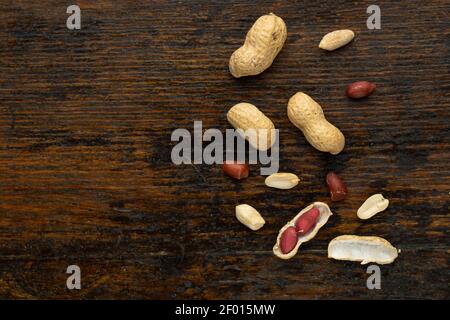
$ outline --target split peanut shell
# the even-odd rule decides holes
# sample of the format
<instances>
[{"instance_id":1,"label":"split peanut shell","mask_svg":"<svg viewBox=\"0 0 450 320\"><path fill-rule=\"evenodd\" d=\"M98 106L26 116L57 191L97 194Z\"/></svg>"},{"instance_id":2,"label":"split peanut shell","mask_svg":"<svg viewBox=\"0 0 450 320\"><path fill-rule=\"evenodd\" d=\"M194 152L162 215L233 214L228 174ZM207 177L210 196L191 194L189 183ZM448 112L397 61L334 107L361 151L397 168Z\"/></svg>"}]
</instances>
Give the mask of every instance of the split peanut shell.
<instances>
[{"instance_id":1,"label":"split peanut shell","mask_svg":"<svg viewBox=\"0 0 450 320\"><path fill-rule=\"evenodd\" d=\"M386 240L380 237L372 236L341 235L335 238L329 243L328 250L328 257L338 260L357 261L364 265L368 263L389 264L393 262L398 256L398 250L394 247Z\"/></svg>"},{"instance_id":2,"label":"split peanut shell","mask_svg":"<svg viewBox=\"0 0 450 320\"><path fill-rule=\"evenodd\" d=\"M277 239L276 243L273 248L273 251L276 256L282 259L289 259L293 257L297 252L301 244L306 242L314 238L318 232L326 223L331 215L333 214L327 204L322 202L314 202L302 210L280 230ZM318 208L320 212L320 215L313 229L307 234L303 236L298 237L296 245L293 250L286 254L283 254L280 248L280 242L281 236L286 229L290 227L294 227L296 222L299 217L313 208L314 207Z\"/></svg>"}]
</instances>

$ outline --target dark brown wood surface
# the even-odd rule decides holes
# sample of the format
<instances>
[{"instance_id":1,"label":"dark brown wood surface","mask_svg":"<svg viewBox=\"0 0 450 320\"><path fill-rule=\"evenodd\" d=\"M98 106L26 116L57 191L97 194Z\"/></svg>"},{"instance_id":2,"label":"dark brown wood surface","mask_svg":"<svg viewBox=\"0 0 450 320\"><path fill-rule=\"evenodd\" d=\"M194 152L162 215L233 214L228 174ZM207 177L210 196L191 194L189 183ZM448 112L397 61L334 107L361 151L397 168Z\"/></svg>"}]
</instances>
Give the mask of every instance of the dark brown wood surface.
<instances>
[{"instance_id":1,"label":"dark brown wood surface","mask_svg":"<svg viewBox=\"0 0 450 320\"><path fill-rule=\"evenodd\" d=\"M376 1L381 8L382 30L367 30L366 9L373 1L169 1L11 1L0 2L0 297L5 298L46 298L67 299L120 298L178 299L193 298L297 299L450 298L449 254L450 160L450 43L449 2L445 0L421 1ZM230 129L225 113L233 104L246 100L261 108L281 131L280 170L297 173L303 179L298 187L285 191L267 188L256 164L247 180L238 183L223 175L220 166L196 165L175 166L171 161L171 132L178 127L193 131L193 120L202 120L204 128ZM331 204L334 214L325 228L292 259L284 262L273 255L272 248L279 229L301 209L313 201L330 202L324 179L328 170L336 170L346 182L350 193L345 201ZM228 71L228 58L242 43L246 32L258 17L271 11L284 18L288 28L288 40L271 68L260 76L235 80ZM384 237L402 251L393 265L381 266L382 290L366 289L366 266L327 259L327 243L340 234L376 235ZM344 152L334 157L313 149L286 116L287 99L299 90L308 93L322 105L328 118L344 132L347 142ZM350 45L330 54L317 48L323 34L341 28L352 28L358 35ZM268 223L258 232L249 231L234 218L234 205L246 202L259 209ZM356 216L356 210L369 195L380 192L392 202L388 210L363 223ZM344 96L346 84L359 80L371 80L378 86L371 98L353 102ZM66 28L66 6L77 3L82 9L82 30L72 32ZM82 267L82 290L66 289L66 268L73 263Z\"/></svg>"}]
</instances>

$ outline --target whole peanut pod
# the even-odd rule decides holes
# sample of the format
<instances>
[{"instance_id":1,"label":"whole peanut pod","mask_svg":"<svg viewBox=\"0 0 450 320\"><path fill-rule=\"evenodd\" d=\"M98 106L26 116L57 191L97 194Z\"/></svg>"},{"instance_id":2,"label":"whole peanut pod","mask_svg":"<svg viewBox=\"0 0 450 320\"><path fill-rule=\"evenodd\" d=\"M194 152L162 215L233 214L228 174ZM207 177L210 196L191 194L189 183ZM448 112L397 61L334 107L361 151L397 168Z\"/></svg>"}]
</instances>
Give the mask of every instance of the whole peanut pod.
<instances>
[{"instance_id":1,"label":"whole peanut pod","mask_svg":"<svg viewBox=\"0 0 450 320\"><path fill-rule=\"evenodd\" d=\"M293 124L302 131L305 137L310 144L319 151L326 152L333 154L337 154L341 152L345 145L345 137L339 129L326 120L321 106L309 96L303 92L299 92L290 98L287 109L288 117Z\"/></svg>"},{"instance_id":2,"label":"whole peanut pod","mask_svg":"<svg viewBox=\"0 0 450 320\"><path fill-rule=\"evenodd\" d=\"M229 62L229 69L232 75L237 78L247 76L257 75L261 73L271 66L272 62L281 50L287 37L287 30L284 21L279 17L271 13L271 14L262 16L258 19L247 33L244 45L235 51L232 55Z\"/></svg>"},{"instance_id":3,"label":"whole peanut pod","mask_svg":"<svg viewBox=\"0 0 450 320\"><path fill-rule=\"evenodd\" d=\"M337 174L333 172L329 172L327 175L326 180L330 193L331 199L333 201L340 201L344 199L345 199L347 193L347 189L344 183L341 179Z\"/></svg>"},{"instance_id":4,"label":"whole peanut pod","mask_svg":"<svg viewBox=\"0 0 450 320\"><path fill-rule=\"evenodd\" d=\"M266 116L255 106L249 103L239 103L232 107L227 114L227 118L231 125L236 129L240 129L238 132L243 138L248 140L250 145L259 150L263 150L264 151L270 149L276 138L275 127L272 121Z\"/></svg>"}]
</instances>

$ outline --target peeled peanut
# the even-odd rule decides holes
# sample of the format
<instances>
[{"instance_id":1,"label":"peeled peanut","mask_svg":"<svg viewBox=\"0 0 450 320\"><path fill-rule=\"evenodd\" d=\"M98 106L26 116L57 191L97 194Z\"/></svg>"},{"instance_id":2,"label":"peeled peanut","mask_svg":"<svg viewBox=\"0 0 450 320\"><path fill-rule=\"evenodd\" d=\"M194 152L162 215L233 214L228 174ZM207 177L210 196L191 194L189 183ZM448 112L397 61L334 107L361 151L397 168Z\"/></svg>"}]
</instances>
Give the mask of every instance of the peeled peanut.
<instances>
[{"instance_id":1,"label":"peeled peanut","mask_svg":"<svg viewBox=\"0 0 450 320\"><path fill-rule=\"evenodd\" d=\"M302 131L305 137L310 144L319 151L326 152L333 154L337 154L341 152L345 145L345 138L341 131L325 119L323 111L320 105L309 96L303 92L299 92L290 98L287 110L289 119L294 125Z\"/></svg>"},{"instance_id":2,"label":"peeled peanut","mask_svg":"<svg viewBox=\"0 0 450 320\"><path fill-rule=\"evenodd\" d=\"M358 209L357 214L359 218L364 220L368 219L372 217L378 213L385 210L388 206L389 204L389 200L384 198L381 194L374 194L365 201L362 206Z\"/></svg>"},{"instance_id":3,"label":"peeled peanut","mask_svg":"<svg viewBox=\"0 0 450 320\"><path fill-rule=\"evenodd\" d=\"M265 221L258 211L249 205L245 204L241 204L241 205L236 206L236 218L243 224L249 228L254 231L259 230L265 223Z\"/></svg>"},{"instance_id":4,"label":"peeled peanut","mask_svg":"<svg viewBox=\"0 0 450 320\"><path fill-rule=\"evenodd\" d=\"M349 43L354 37L354 32L351 30L346 29L344 30L337 30L329 33L324 36L321 41L319 45L319 48L329 51L332 51L341 47Z\"/></svg>"},{"instance_id":5,"label":"peeled peanut","mask_svg":"<svg viewBox=\"0 0 450 320\"><path fill-rule=\"evenodd\" d=\"M290 173L275 173L265 178L265 183L267 186L279 189L290 189L294 187L298 184L300 180L297 175Z\"/></svg>"},{"instance_id":6,"label":"peeled peanut","mask_svg":"<svg viewBox=\"0 0 450 320\"><path fill-rule=\"evenodd\" d=\"M281 50L287 37L287 30L284 21L279 17L271 13L271 14L262 16L255 22L247 34L244 45L235 51L232 55L229 62L229 69L232 75L237 78L247 76L257 75L261 73L271 66L272 62Z\"/></svg>"},{"instance_id":7,"label":"peeled peanut","mask_svg":"<svg viewBox=\"0 0 450 320\"><path fill-rule=\"evenodd\" d=\"M269 150L275 141L275 127L272 121L267 117L255 106L249 103L239 103L232 107L227 114L227 118L231 125L236 129L241 129L237 131L244 139L248 140L253 147L259 150ZM250 135L245 135L245 133L250 133Z\"/></svg>"}]
</instances>

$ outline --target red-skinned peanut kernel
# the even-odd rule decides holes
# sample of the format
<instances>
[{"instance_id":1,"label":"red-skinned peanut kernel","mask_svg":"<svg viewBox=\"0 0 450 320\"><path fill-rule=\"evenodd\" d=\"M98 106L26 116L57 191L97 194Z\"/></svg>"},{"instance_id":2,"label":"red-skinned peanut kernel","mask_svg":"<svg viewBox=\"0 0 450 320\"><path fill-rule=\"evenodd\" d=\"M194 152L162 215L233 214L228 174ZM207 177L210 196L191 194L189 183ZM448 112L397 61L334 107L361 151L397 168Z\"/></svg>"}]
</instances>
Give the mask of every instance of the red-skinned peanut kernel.
<instances>
[{"instance_id":1,"label":"red-skinned peanut kernel","mask_svg":"<svg viewBox=\"0 0 450 320\"><path fill-rule=\"evenodd\" d=\"M225 161L223 165L222 166L223 172L229 176L239 180L242 179L247 178L249 175L249 168L248 164L246 164L230 161Z\"/></svg>"},{"instance_id":2,"label":"red-skinned peanut kernel","mask_svg":"<svg viewBox=\"0 0 450 320\"><path fill-rule=\"evenodd\" d=\"M303 236L309 233L315 226L319 217L320 217L320 212L318 208L316 207L311 208L311 209L300 216L295 223L295 229L299 236Z\"/></svg>"},{"instance_id":3,"label":"red-skinned peanut kernel","mask_svg":"<svg viewBox=\"0 0 450 320\"><path fill-rule=\"evenodd\" d=\"M297 238L298 240L297 233L294 227L288 227L282 234L280 240L280 247L281 251L283 254L287 254L292 251L295 247L297 243Z\"/></svg>"},{"instance_id":4,"label":"red-skinned peanut kernel","mask_svg":"<svg viewBox=\"0 0 450 320\"><path fill-rule=\"evenodd\" d=\"M366 97L370 95L375 89L376 85L370 82L366 81L357 81L359 82L355 82L348 85L346 91L346 95L351 98L357 99Z\"/></svg>"},{"instance_id":5,"label":"red-skinned peanut kernel","mask_svg":"<svg viewBox=\"0 0 450 320\"><path fill-rule=\"evenodd\" d=\"M335 172L329 172L326 177L326 181L330 192L331 200L334 201L339 201L343 200L346 196L347 192L347 189L344 183Z\"/></svg>"}]
</instances>

